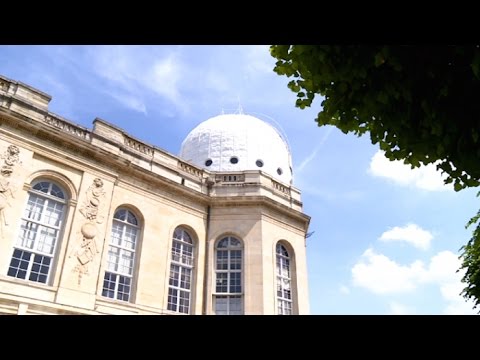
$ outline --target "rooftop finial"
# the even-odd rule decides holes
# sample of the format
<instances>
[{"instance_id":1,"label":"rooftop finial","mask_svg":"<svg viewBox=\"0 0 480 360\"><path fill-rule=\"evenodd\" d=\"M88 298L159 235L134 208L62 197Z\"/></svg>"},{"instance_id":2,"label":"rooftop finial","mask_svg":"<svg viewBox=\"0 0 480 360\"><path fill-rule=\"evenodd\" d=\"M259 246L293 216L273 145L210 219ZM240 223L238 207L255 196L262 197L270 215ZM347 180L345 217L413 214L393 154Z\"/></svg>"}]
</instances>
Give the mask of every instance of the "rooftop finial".
<instances>
[{"instance_id":1,"label":"rooftop finial","mask_svg":"<svg viewBox=\"0 0 480 360\"><path fill-rule=\"evenodd\" d=\"M240 114L244 114L244 112L240 102L240 96L237 96L238 102L238 106L237 113Z\"/></svg>"}]
</instances>

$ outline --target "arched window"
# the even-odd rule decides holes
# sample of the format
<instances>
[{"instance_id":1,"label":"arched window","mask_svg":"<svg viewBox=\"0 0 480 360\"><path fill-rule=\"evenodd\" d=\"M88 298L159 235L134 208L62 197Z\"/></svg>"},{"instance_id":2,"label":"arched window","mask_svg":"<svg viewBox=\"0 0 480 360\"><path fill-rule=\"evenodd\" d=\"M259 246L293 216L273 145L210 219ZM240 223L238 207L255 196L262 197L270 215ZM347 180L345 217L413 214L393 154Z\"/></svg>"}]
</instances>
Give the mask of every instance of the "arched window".
<instances>
[{"instance_id":1,"label":"arched window","mask_svg":"<svg viewBox=\"0 0 480 360\"><path fill-rule=\"evenodd\" d=\"M289 254L287 250L281 243L276 245L276 255L277 289L277 294L278 314L283 315L291 315L292 311L291 270L291 262Z\"/></svg>"},{"instance_id":2,"label":"arched window","mask_svg":"<svg viewBox=\"0 0 480 360\"><path fill-rule=\"evenodd\" d=\"M168 303L168 310L174 311L187 314L190 313L191 293L194 260L193 256L194 252L194 247L192 239L188 232L179 226L174 232L171 254L171 261L169 282Z\"/></svg>"},{"instance_id":3,"label":"arched window","mask_svg":"<svg viewBox=\"0 0 480 360\"><path fill-rule=\"evenodd\" d=\"M64 191L56 184L48 180L43 180L34 182L29 194L27 205L21 219L21 224L20 233L15 246L7 275L13 277L48 284L51 272L51 268L54 261L56 246L63 229L63 222L66 210L67 199Z\"/></svg>"},{"instance_id":4,"label":"arched window","mask_svg":"<svg viewBox=\"0 0 480 360\"><path fill-rule=\"evenodd\" d=\"M121 208L115 212L112 227L110 243L108 252L107 267L104 278L102 296L124 301L129 301L131 296L132 281L135 262L135 253L140 230L139 223L135 215L129 209Z\"/></svg>"},{"instance_id":5,"label":"arched window","mask_svg":"<svg viewBox=\"0 0 480 360\"><path fill-rule=\"evenodd\" d=\"M243 281L242 277L243 257L243 247L241 242L236 238L228 236L220 240L216 246L216 263L215 268L216 272L215 293L214 297L215 301L214 306L216 315L243 315Z\"/></svg>"}]
</instances>

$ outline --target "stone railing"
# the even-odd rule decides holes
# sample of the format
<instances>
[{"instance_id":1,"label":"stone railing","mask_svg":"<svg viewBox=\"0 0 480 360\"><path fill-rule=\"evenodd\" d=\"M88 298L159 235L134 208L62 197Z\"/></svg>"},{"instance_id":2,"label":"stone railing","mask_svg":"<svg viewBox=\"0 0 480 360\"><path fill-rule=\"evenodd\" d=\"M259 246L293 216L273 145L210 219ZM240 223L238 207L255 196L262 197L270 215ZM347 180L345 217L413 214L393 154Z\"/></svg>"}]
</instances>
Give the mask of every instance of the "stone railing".
<instances>
[{"instance_id":1,"label":"stone railing","mask_svg":"<svg viewBox=\"0 0 480 360\"><path fill-rule=\"evenodd\" d=\"M200 177L202 176L202 171L186 163L179 161L178 163L178 167L185 172L186 172L195 176Z\"/></svg>"},{"instance_id":2,"label":"stone railing","mask_svg":"<svg viewBox=\"0 0 480 360\"><path fill-rule=\"evenodd\" d=\"M59 118L50 115L46 115L44 119L45 123L72 135L76 136L84 140L89 141L90 139L90 131L81 127L68 122Z\"/></svg>"},{"instance_id":3,"label":"stone railing","mask_svg":"<svg viewBox=\"0 0 480 360\"><path fill-rule=\"evenodd\" d=\"M154 151L153 147L151 147L133 139L127 136L124 136L124 144L128 147L135 150L140 152L148 156L152 157L154 153Z\"/></svg>"},{"instance_id":4,"label":"stone railing","mask_svg":"<svg viewBox=\"0 0 480 360\"><path fill-rule=\"evenodd\" d=\"M279 191L289 196L290 196L290 188L287 187L273 180L272 181L272 186L274 189Z\"/></svg>"},{"instance_id":5,"label":"stone railing","mask_svg":"<svg viewBox=\"0 0 480 360\"><path fill-rule=\"evenodd\" d=\"M243 182L245 181L245 175L241 174L219 174L215 176L215 181L218 182Z\"/></svg>"}]
</instances>

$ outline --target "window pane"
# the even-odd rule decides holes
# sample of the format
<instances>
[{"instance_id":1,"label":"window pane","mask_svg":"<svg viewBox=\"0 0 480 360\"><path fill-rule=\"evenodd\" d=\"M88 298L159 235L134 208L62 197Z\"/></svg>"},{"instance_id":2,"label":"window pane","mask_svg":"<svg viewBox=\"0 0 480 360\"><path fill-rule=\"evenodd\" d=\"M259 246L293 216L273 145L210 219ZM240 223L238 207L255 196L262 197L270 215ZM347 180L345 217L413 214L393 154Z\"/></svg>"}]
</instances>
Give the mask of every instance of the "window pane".
<instances>
[{"instance_id":1,"label":"window pane","mask_svg":"<svg viewBox=\"0 0 480 360\"><path fill-rule=\"evenodd\" d=\"M235 272L237 273L231 273L230 276L230 293L241 293L242 289L241 288L241 273L239 272Z\"/></svg>"},{"instance_id":2,"label":"window pane","mask_svg":"<svg viewBox=\"0 0 480 360\"><path fill-rule=\"evenodd\" d=\"M124 221L126 220L126 210L124 209L119 209L121 210L117 210L114 216L114 219L116 219Z\"/></svg>"},{"instance_id":3,"label":"window pane","mask_svg":"<svg viewBox=\"0 0 480 360\"><path fill-rule=\"evenodd\" d=\"M26 208L24 214L24 218L31 219L31 220L40 221L43 209L46 199L42 198L38 195L34 194L30 194Z\"/></svg>"},{"instance_id":4,"label":"window pane","mask_svg":"<svg viewBox=\"0 0 480 360\"><path fill-rule=\"evenodd\" d=\"M177 309L177 302L178 300L177 295L178 291L177 289L169 288L168 299L168 304L167 309L169 310L176 311Z\"/></svg>"},{"instance_id":5,"label":"window pane","mask_svg":"<svg viewBox=\"0 0 480 360\"><path fill-rule=\"evenodd\" d=\"M224 250L218 250L217 253L217 270L227 270L228 268L228 251Z\"/></svg>"},{"instance_id":6,"label":"window pane","mask_svg":"<svg viewBox=\"0 0 480 360\"><path fill-rule=\"evenodd\" d=\"M118 292L117 298L118 300L127 301L129 300L131 279L128 277L123 276L119 276L118 279L119 279Z\"/></svg>"},{"instance_id":7,"label":"window pane","mask_svg":"<svg viewBox=\"0 0 480 360\"><path fill-rule=\"evenodd\" d=\"M191 269L187 268L182 268L180 286L180 288L189 290L190 289L191 277Z\"/></svg>"},{"instance_id":8,"label":"window pane","mask_svg":"<svg viewBox=\"0 0 480 360\"><path fill-rule=\"evenodd\" d=\"M26 279L27 271L31 256L32 253L24 251L18 249L14 249L12 258L7 274L9 276L22 279Z\"/></svg>"},{"instance_id":9,"label":"window pane","mask_svg":"<svg viewBox=\"0 0 480 360\"><path fill-rule=\"evenodd\" d=\"M189 312L189 307L190 303L189 298L190 293L186 291L180 291L179 306L179 312L188 314Z\"/></svg>"},{"instance_id":10,"label":"window pane","mask_svg":"<svg viewBox=\"0 0 480 360\"><path fill-rule=\"evenodd\" d=\"M33 189L40 191L44 193L48 193L49 191L50 183L48 182L40 182L33 186Z\"/></svg>"},{"instance_id":11,"label":"window pane","mask_svg":"<svg viewBox=\"0 0 480 360\"><path fill-rule=\"evenodd\" d=\"M127 275L132 275L133 271L134 257L134 253L129 251L125 250L122 249L120 253L121 253L121 256L118 269L118 272Z\"/></svg>"},{"instance_id":12,"label":"window pane","mask_svg":"<svg viewBox=\"0 0 480 360\"><path fill-rule=\"evenodd\" d=\"M51 260L49 257L39 255L35 254L33 263L32 267L32 271L31 269L29 280L44 283L46 283Z\"/></svg>"},{"instance_id":13,"label":"window pane","mask_svg":"<svg viewBox=\"0 0 480 360\"><path fill-rule=\"evenodd\" d=\"M112 246L109 247L109 248L107 264L108 270L113 271L117 271L118 269L118 265L120 257L120 249Z\"/></svg>"},{"instance_id":14,"label":"window pane","mask_svg":"<svg viewBox=\"0 0 480 360\"><path fill-rule=\"evenodd\" d=\"M235 296L233 297L234 296L230 297L229 309L230 315L240 315L243 313L242 308L242 302L240 297Z\"/></svg>"},{"instance_id":15,"label":"window pane","mask_svg":"<svg viewBox=\"0 0 480 360\"><path fill-rule=\"evenodd\" d=\"M104 279L102 295L106 297L113 298L114 298L115 294L115 288L117 275L107 272L106 271Z\"/></svg>"},{"instance_id":16,"label":"window pane","mask_svg":"<svg viewBox=\"0 0 480 360\"><path fill-rule=\"evenodd\" d=\"M173 286L178 287L179 283L180 273L180 266L172 264L171 267L169 283L169 285Z\"/></svg>"},{"instance_id":17,"label":"window pane","mask_svg":"<svg viewBox=\"0 0 480 360\"><path fill-rule=\"evenodd\" d=\"M226 296L216 296L215 299L215 313L218 315L228 315L228 297Z\"/></svg>"},{"instance_id":18,"label":"window pane","mask_svg":"<svg viewBox=\"0 0 480 360\"><path fill-rule=\"evenodd\" d=\"M49 254L53 254L53 251L55 246L55 242L57 238L58 233L58 229L48 228L40 225L39 230L40 228L37 245L37 251Z\"/></svg>"},{"instance_id":19,"label":"window pane","mask_svg":"<svg viewBox=\"0 0 480 360\"><path fill-rule=\"evenodd\" d=\"M129 224L138 225L138 223L136 218L131 212L127 210L127 216L126 220Z\"/></svg>"},{"instance_id":20,"label":"window pane","mask_svg":"<svg viewBox=\"0 0 480 360\"><path fill-rule=\"evenodd\" d=\"M123 243L122 246L132 250L135 250L136 241L137 233L137 229L133 227L126 225L125 226L125 235L123 239Z\"/></svg>"},{"instance_id":21,"label":"window pane","mask_svg":"<svg viewBox=\"0 0 480 360\"><path fill-rule=\"evenodd\" d=\"M216 284L216 292L223 293L227 293L228 291L228 273L217 273Z\"/></svg>"},{"instance_id":22,"label":"window pane","mask_svg":"<svg viewBox=\"0 0 480 360\"><path fill-rule=\"evenodd\" d=\"M123 231L123 224L119 223L114 221L112 227L111 240L111 244L118 246L122 245L121 244L121 239Z\"/></svg>"},{"instance_id":23,"label":"window pane","mask_svg":"<svg viewBox=\"0 0 480 360\"><path fill-rule=\"evenodd\" d=\"M59 198L64 199L64 194L62 190L55 184L52 183L50 194L54 196Z\"/></svg>"},{"instance_id":24,"label":"window pane","mask_svg":"<svg viewBox=\"0 0 480 360\"><path fill-rule=\"evenodd\" d=\"M57 227L60 225L61 219L63 213L64 205L60 203L56 202L52 200L48 200L47 206L44 214L44 218L42 222L52 226L56 226Z\"/></svg>"},{"instance_id":25,"label":"window pane","mask_svg":"<svg viewBox=\"0 0 480 360\"><path fill-rule=\"evenodd\" d=\"M35 239L36 235L39 225L31 222L27 222L26 220L22 220L21 225L21 227L19 237L17 242L19 246L24 247L29 249L33 249Z\"/></svg>"}]
</instances>

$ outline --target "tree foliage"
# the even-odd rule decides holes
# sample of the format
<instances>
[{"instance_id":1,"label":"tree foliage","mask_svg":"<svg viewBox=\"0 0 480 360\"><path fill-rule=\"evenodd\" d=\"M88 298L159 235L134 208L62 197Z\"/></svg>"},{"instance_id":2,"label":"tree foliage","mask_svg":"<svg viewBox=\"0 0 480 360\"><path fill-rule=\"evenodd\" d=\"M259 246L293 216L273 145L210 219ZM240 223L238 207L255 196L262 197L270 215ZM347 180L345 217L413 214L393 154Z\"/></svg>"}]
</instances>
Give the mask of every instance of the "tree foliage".
<instances>
[{"instance_id":1,"label":"tree foliage","mask_svg":"<svg viewBox=\"0 0 480 360\"><path fill-rule=\"evenodd\" d=\"M465 269L465 274L462 280L468 285L462 291L463 296L467 299L473 299L475 307L480 307L480 221L480 209L475 216L470 219L466 226L466 228L476 224L476 228L474 230L471 238L466 245L461 248L462 254L462 264L461 269ZM478 198L480 192L476 194Z\"/></svg>"},{"instance_id":2,"label":"tree foliage","mask_svg":"<svg viewBox=\"0 0 480 360\"><path fill-rule=\"evenodd\" d=\"M480 46L337 46L283 45L275 45L270 48L272 56L278 59L274 71L281 75L294 76L287 86L297 94L296 106L302 109L310 105L317 94L323 95L322 108L316 120L319 126L329 124L335 126L345 133L352 132L358 135L369 133L373 144L378 143L388 159L401 160L413 167L438 162L437 167L447 173L447 183L454 182L455 191L480 185Z\"/></svg>"},{"instance_id":3,"label":"tree foliage","mask_svg":"<svg viewBox=\"0 0 480 360\"><path fill-rule=\"evenodd\" d=\"M402 160L413 168L432 163L447 174L446 183L453 183L455 191L480 185L480 46L363 46L272 45L270 49L272 56L278 60L274 69L277 74L293 78L288 84L289 88L297 94L296 106L302 109L311 106L316 95L323 95L322 108L316 119L319 126L334 125L345 133L352 132L357 135L369 134L373 144L378 144L389 160ZM462 293L464 297L473 299L476 306L480 306L480 222L474 231L471 240L461 248L462 269L467 269L463 281L468 284ZM467 227L480 221L480 212L468 222Z\"/></svg>"}]
</instances>

